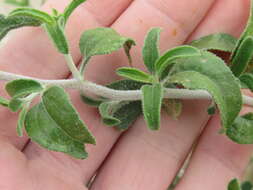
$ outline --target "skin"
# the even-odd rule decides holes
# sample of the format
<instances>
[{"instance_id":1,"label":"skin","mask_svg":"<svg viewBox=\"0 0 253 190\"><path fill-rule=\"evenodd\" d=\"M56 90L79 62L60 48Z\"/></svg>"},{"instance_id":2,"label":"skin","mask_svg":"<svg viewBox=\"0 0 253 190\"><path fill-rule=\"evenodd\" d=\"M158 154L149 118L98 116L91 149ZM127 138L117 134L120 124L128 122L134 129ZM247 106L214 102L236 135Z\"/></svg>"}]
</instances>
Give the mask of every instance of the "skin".
<instances>
[{"instance_id":1,"label":"skin","mask_svg":"<svg viewBox=\"0 0 253 190\"><path fill-rule=\"evenodd\" d=\"M32 190L53 190L57 189L68 190L86 190L84 186L96 172L97 176L91 188L93 190L165 190L171 182L194 144L197 144L185 176L175 190L201 190L226 189L227 184L232 178L241 177L252 150L252 145L237 145L218 133L220 126L220 120L218 114L210 118L206 112L209 102L197 100L183 101L183 113L178 120L171 119L163 113L161 130L157 132L148 131L142 118L139 118L131 129L123 134L102 124L96 109L91 108L81 103L78 92L70 91L72 100L83 119L87 124L97 140L97 146L86 146L90 157L85 160L75 160L61 153L50 152L29 141L27 136L21 138L16 135L16 127L17 115L9 112L6 108L0 108L0 167L0 190L15 190L19 189ZM152 27L162 27L160 46L162 52L169 48L214 32L226 32L238 37L247 21L249 6L249 0L190 0L182 0L178 1L168 0L116 0L91 0L78 8L71 17L67 27L67 32L75 62L79 63L81 57L78 48L78 40L83 30L100 26L112 27L122 34L136 39L138 45L132 49L133 62L135 67L144 68L141 59L141 49L146 32ZM6 71L47 79L67 78L70 74L64 62L63 56L59 55L43 31L37 28L25 28L12 37L0 52L0 69ZM85 77L100 84L105 84L119 78L113 73L117 67L127 65L127 60L123 52L119 51L109 56L101 56L93 58L87 69ZM49 10L53 7L62 10L68 2L67 0L56 1L49 0L43 9ZM244 107L242 113L253 109ZM6 96L5 92L1 90L0 95Z\"/></svg>"}]
</instances>

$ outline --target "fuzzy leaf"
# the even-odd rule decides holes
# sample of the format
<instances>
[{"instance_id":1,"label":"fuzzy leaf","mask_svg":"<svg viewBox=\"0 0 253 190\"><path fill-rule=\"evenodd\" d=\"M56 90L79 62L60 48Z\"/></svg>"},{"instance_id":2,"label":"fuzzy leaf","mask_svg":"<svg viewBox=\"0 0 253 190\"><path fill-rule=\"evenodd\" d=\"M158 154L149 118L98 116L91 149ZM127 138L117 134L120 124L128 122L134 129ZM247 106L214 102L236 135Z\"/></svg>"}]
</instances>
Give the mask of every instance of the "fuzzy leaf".
<instances>
[{"instance_id":1,"label":"fuzzy leaf","mask_svg":"<svg viewBox=\"0 0 253 190\"><path fill-rule=\"evenodd\" d=\"M68 42L65 35L64 29L60 22L61 22L60 20L56 20L51 24L50 25L48 24L44 25L44 26L55 46L60 53L65 54L65 55L69 53L69 47Z\"/></svg>"},{"instance_id":2,"label":"fuzzy leaf","mask_svg":"<svg viewBox=\"0 0 253 190\"><path fill-rule=\"evenodd\" d=\"M81 53L88 59L93 56L98 55L109 54L113 52L118 50L123 47L127 44L128 48L127 49L133 45L135 45L135 43L132 39L121 36L114 30L110 28L97 28L95 29L91 29L84 32L81 37L79 45Z\"/></svg>"},{"instance_id":3,"label":"fuzzy leaf","mask_svg":"<svg viewBox=\"0 0 253 190\"><path fill-rule=\"evenodd\" d=\"M87 0L72 0L70 4L65 8L63 15L65 23L65 25L69 17L78 6L86 1Z\"/></svg>"},{"instance_id":4,"label":"fuzzy leaf","mask_svg":"<svg viewBox=\"0 0 253 190\"><path fill-rule=\"evenodd\" d=\"M237 179L233 179L229 184L228 186L228 190L241 190L240 185Z\"/></svg>"},{"instance_id":5,"label":"fuzzy leaf","mask_svg":"<svg viewBox=\"0 0 253 190\"><path fill-rule=\"evenodd\" d=\"M17 130L17 134L21 137L23 136L23 129L25 121L25 120L28 110L29 109L25 106L24 106L19 114L17 129L15 130Z\"/></svg>"},{"instance_id":6,"label":"fuzzy leaf","mask_svg":"<svg viewBox=\"0 0 253 190\"><path fill-rule=\"evenodd\" d=\"M0 105L7 107L8 107L9 103L9 100L6 99L2 97L0 97Z\"/></svg>"},{"instance_id":7,"label":"fuzzy leaf","mask_svg":"<svg viewBox=\"0 0 253 190\"><path fill-rule=\"evenodd\" d=\"M166 70L166 68L172 65L173 61L177 60L176 59L188 57L199 56L200 54L199 48L198 50L197 48L190 46L180 46L169 50L158 59L155 64L156 71L159 76L161 76L164 70Z\"/></svg>"},{"instance_id":8,"label":"fuzzy leaf","mask_svg":"<svg viewBox=\"0 0 253 190\"><path fill-rule=\"evenodd\" d=\"M17 79L19 80L14 80L6 84L5 88L9 95L14 98L17 98L26 96L32 93L41 92L43 90L43 86L38 82L33 80L27 79Z\"/></svg>"},{"instance_id":9,"label":"fuzzy leaf","mask_svg":"<svg viewBox=\"0 0 253 190\"><path fill-rule=\"evenodd\" d=\"M216 33L218 34L213 34L205 36L199 39L195 40L190 43L190 45L200 49L203 50L215 50L227 52L231 52L234 50L237 40L236 38L228 34L222 33Z\"/></svg>"},{"instance_id":10,"label":"fuzzy leaf","mask_svg":"<svg viewBox=\"0 0 253 190\"><path fill-rule=\"evenodd\" d=\"M180 60L178 63L173 66L169 80L170 83L177 83L181 84L187 88L192 89L203 89L209 91L212 95L221 113L222 122L224 129L229 128L239 113L241 109L242 105L242 98L239 86L235 78L230 70L226 65L223 60L211 53L203 51L201 56L197 56Z\"/></svg>"},{"instance_id":11,"label":"fuzzy leaf","mask_svg":"<svg viewBox=\"0 0 253 190\"><path fill-rule=\"evenodd\" d=\"M40 26L41 24L41 22L36 19L31 18L26 16L17 16L5 17L5 16L0 14L0 40L1 40L5 37L8 32L14 29L15 29L26 26Z\"/></svg>"},{"instance_id":12,"label":"fuzzy leaf","mask_svg":"<svg viewBox=\"0 0 253 190\"><path fill-rule=\"evenodd\" d=\"M76 158L83 159L87 157L87 154L84 148L84 144L77 141L72 138L66 133L62 129L59 125L49 113L43 103L39 103L31 109L29 111L26 116L25 125L27 133L31 139L33 141L37 143L46 149L54 151L63 152L72 156Z\"/></svg>"},{"instance_id":13,"label":"fuzzy leaf","mask_svg":"<svg viewBox=\"0 0 253 190\"><path fill-rule=\"evenodd\" d=\"M237 52L234 56L233 61L232 59L232 64L231 69L235 76L239 76L245 71L253 56L253 37L246 37L241 43L239 48L238 46Z\"/></svg>"},{"instance_id":14,"label":"fuzzy leaf","mask_svg":"<svg viewBox=\"0 0 253 190\"><path fill-rule=\"evenodd\" d=\"M68 96L62 88L57 86L52 86L43 93L42 99L43 105L48 115L58 126L60 128L68 135L75 140L81 143L86 143L95 144L95 140L93 136L91 134L88 129L80 118L77 112L72 105Z\"/></svg>"},{"instance_id":15,"label":"fuzzy leaf","mask_svg":"<svg viewBox=\"0 0 253 190\"><path fill-rule=\"evenodd\" d=\"M243 84L248 88L252 91L253 91L253 74L249 73L244 73L246 74L242 74L239 79L240 79L240 80L242 83Z\"/></svg>"},{"instance_id":16,"label":"fuzzy leaf","mask_svg":"<svg viewBox=\"0 0 253 190\"><path fill-rule=\"evenodd\" d=\"M163 88L161 84L159 83L160 84L146 85L142 86L141 90L142 92L142 106L144 117L149 128L149 129L154 130L158 130L160 127L160 115L162 103L163 95Z\"/></svg>"},{"instance_id":17,"label":"fuzzy leaf","mask_svg":"<svg viewBox=\"0 0 253 190\"><path fill-rule=\"evenodd\" d=\"M176 99L163 99L163 102L162 107L165 109L166 113L174 119L177 120L180 115L181 115L182 111L182 102L180 100Z\"/></svg>"},{"instance_id":18,"label":"fuzzy leaf","mask_svg":"<svg viewBox=\"0 0 253 190\"><path fill-rule=\"evenodd\" d=\"M122 67L118 69L117 69L116 73L120 76L136 81L149 83L153 83L154 81L154 79L152 75L145 73L145 72L135 68L126 67Z\"/></svg>"},{"instance_id":19,"label":"fuzzy leaf","mask_svg":"<svg viewBox=\"0 0 253 190\"><path fill-rule=\"evenodd\" d=\"M116 110L120 109L123 106L129 102L120 102L114 101L116 102L105 102L101 104L100 103L99 110L100 114L103 119L103 123L109 126L115 126L120 124L122 122L113 116Z\"/></svg>"},{"instance_id":20,"label":"fuzzy leaf","mask_svg":"<svg viewBox=\"0 0 253 190\"><path fill-rule=\"evenodd\" d=\"M240 144L253 144L253 113L249 113L242 116L238 116L230 128L228 128L227 133L226 133L229 138L236 142Z\"/></svg>"},{"instance_id":21,"label":"fuzzy leaf","mask_svg":"<svg viewBox=\"0 0 253 190\"><path fill-rule=\"evenodd\" d=\"M161 29L159 28L152 28L148 33L145 39L144 46L142 50L143 59L144 63L150 72L153 73L155 72L155 63L156 61L159 57L159 52L158 43L160 36Z\"/></svg>"},{"instance_id":22,"label":"fuzzy leaf","mask_svg":"<svg viewBox=\"0 0 253 190\"><path fill-rule=\"evenodd\" d=\"M12 98L14 99L10 99L12 100L10 101L8 106L9 108L12 112L16 112L20 110L22 107L24 103L21 99L17 98Z\"/></svg>"},{"instance_id":23,"label":"fuzzy leaf","mask_svg":"<svg viewBox=\"0 0 253 190\"><path fill-rule=\"evenodd\" d=\"M9 13L9 17L17 16L22 17L28 17L32 19L34 19L42 23L50 24L54 22L53 16L52 18L48 13L35 9L31 8L18 8Z\"/></svg>"}]
</instances>

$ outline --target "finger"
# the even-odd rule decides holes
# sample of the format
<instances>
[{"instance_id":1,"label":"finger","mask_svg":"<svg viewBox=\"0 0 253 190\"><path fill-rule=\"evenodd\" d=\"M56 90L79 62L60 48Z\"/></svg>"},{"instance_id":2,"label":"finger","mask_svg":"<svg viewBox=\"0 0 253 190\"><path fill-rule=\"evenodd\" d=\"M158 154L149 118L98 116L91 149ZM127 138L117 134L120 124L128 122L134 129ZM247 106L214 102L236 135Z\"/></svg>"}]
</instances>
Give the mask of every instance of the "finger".
<instances>
[{"instance_id":1,"label":"finger","mask_svg":"<svg viewBox=\"0 0 253 190\"><path fill-rule=\"evenodd\" d=\"M40 149L33 143L28 146L25 152L29 159L37 165L42 162L50 163L57 159L59 167L55 164L58 170L66 172L70 171L70 167L79 168L77 171L73 169L79 175L83 178L86 183L99 167L113 145L117 140L120 134L114 130L111 130L101 124L96 111L81 105L77 99L79 94L73 93L72 99L76 103L77 108L97 140L97 146L88 148L89 158L83 161L78 161L70 158L60 153L53 153ZM132 37L133 39L137 39L137 46L132 51L134 63L139 66L141 65L141 44L143 44L143 40L146 33L152 26L159 26L168 32L163 32L161 38L161 46L163 50L183 42L188 34L185 31L192 29L186 28L181 29L180 24L177 23L164 13L155 8L152 4L145 1L134 1L131 5L117 21L113 24L113 28L123 35ZM121 52L117 52L112 55L92 58L91 63L88 64L85 76L92 80L103 83L113 80L114 76L114 70L121 65L127 65L127 57ZM193 29L201 19L212 2L207 0L206 3L201 3L204 5L203 9L196 12L194 19L191 17L187 17L188 21L192 23L191 28ZM193 9L199 1L195 1L191 6ZM188 3L182 7L185 9L190 4ZM171 1L167 1L168 3L176 5ZM155 1L158 4L164 1ZM177 30L177 35L172 31ZM140 10L146 10L144 11L140 12Z\"/></svg>"},{"instance_id":2,"label":"finger","mask_svg":"<svg viewBox=\"0 0 253 190\"><path fill-rule=\"evenodd\" d=\"M179 184L176 190L185 190L187 189L202 190L203 188L207 190L220 189L225 189L230 181L235 178L241 178L248 162L253 149L253 145L240 145L236 144L229 139L224 135L219 134L217 132L220 128L220 120L217 114L216 116L212 118L208 124L206 129L203 134L190 162L190 165L185 174L182 180ZM243 110L248 112L252 109L248 109ZM201 179L201 182L197 182L197 179Z\"/></svg>"},{"instance_id":3,"label":"finger","mask_svg":"<svg viewBox=\"0 0 253 190\"><path fill-rule=\"evenodd\" d=\"M121 138L100 170L92 189L94 190L103 188L108 189L116 189L123 187L126 189L166 189L180 167L193 143L198 136L208 117L206 113L206 103L199 101L185 101L183 106L184 111L178 122L172 121L167 118L163 118L160 132L148 132L145 127L143 120L139 120L134 127ZM239 24L235 22L229 23L223 23L223 20L215 20L218 26L219 25ZM229 8L226 14L236 20ZM190 9L192 1L189 4L185 2L185 6ZM242 8L237 10L242 14L245 10L243 6ZM225 11L213 9L219 15L219 11ZM205 30L209 31L211 29L207 27ZM216 7L215 3L212 7ZM214 22L211 19L210 22Z\"/></svg>"},{"instance_id":4,"label":"finger","mask_svg":"<svg viewBox=\"0 0 253 190\"><path fill-rule=\"evenodd\" d=\"M46 34L42 29L34 28L25 28L27 29L22 29L15 35L11 37L11 38L0 52L0 69L2 70L40 78L45 78L49 79L56 78L63 78L69 75L69 71L65 63L63 56L58 53L55 48L49 40ZM87 6L83 6L77 9L75 13L71 17L67 27L67 35L70 42L71 50L74 56L75 61L79 61L80 57L78 46L78 41L81 33L86 29L103 25L108 26L132 0L121 0L117 1L117 9L113 6L108 6L114 1L110 0L92 0ZM22 149L27 140L27 137L21 138L17 137L15 127L16 129L17 115L10 113L6 108L0 108L0 119L5 121L4 125L0 125L0 135L8 138L11 143L15 144L18 148ZM68 0L60 1L54 1L52 0L47 2L44 8L46 10L51 11L50 8L55 8L61 10L70 2ZM91 12L91 10L99 13L100 16ZM0 94L6 96L3 90Z\"/></svg>"}]
</instances>

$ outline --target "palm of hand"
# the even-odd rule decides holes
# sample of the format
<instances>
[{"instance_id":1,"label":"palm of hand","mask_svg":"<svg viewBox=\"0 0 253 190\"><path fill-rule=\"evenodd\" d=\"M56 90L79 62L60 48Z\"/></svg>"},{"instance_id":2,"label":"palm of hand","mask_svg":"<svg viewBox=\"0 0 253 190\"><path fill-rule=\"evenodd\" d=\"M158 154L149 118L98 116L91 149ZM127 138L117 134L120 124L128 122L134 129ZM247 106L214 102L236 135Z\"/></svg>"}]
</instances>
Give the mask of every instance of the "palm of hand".
<instances>
[{"instance_id":1,"label":"palm of hand","mask_svg":"<svg viewBox=\"0 0 253 190\"><path fill-rule=\"evenodd\" d=\"M1 108L1 122L5 118L5 123L1 125L0 154L0 186L2 190L38 190L42 189L53 190L60 189L73 190L85 189L84 185L98 170L98 175L91 189L108 190L140 190L144 189L151 190L166 189L179 169L194 143L199 141L189 167L183 180L175 190L190 189L198 190L225 189L228 182L231 178L240 176L251 152L251 146L238 146L218 134L219 124L219 119L217 115L211 119L207 116L206 111L208 105L207 101L184 101L184 112L178 121L172 120L166 116L162 118L162 124L160 132L152 132L148 131L142 118L138 119L132 128L123 135L116 131L105 127L100 121L96 110L81 103L77 92L71 92L73 102L98 141L98 146L88 146L89 158L80 162L60 153L49 152L28 141L27 137L21 138L16 137L15 126L16 116ZM72 51L77 63L80 58L76 44L82 31L88 28L100 26L111 26L124 35L136 39L138 46L132 51L133 61L136 67L142 67L141 60L141 45L145 34L150 27L158 26L163 28L161 39L161 49L164 50L174 46L209 33L222 32L231 33L238 36L245 24L249 7L249 1L233 1L195 0L191 1L185 0L176 2L171 0L142 0L138 1L122 0L116 2L111 0L93 0L78 9L71 19L68 30L68 35L72 45ZM3 70L44 78L60 78L68 76L68 72L65 66L57 63L63 62L62 57L57 54L51 44L47 41L44 33L35 29L25 29L8 42L5 49L0 52ZM114 72L115 68L122 66L127 62L121 51L111 56L103 56L94 59L87 69L86 77L100 83L106 83L116 79ZM62 4L49 0L47 7L61 8L67 4L67 0ZM13 57L13 47L17 53ZM29 40L32 34L33 39Z\"/></svg>"}]
</instances>

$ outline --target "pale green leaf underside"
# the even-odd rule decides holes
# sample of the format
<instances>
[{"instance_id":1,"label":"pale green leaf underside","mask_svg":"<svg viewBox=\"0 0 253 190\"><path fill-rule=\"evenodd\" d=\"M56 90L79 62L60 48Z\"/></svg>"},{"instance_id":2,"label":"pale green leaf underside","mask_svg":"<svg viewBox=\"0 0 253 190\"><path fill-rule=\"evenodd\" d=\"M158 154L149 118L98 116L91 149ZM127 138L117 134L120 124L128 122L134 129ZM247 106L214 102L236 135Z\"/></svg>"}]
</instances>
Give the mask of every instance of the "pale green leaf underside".
<instances>
[{"instance_id":1,"label":"pale green leaf underside","mask_svg":"<svg viewBox=\"0 0 253 190\"><path fill-rule=\"evenodd\" d=\"M145 72L135 68L126 67L122 67L118 69L117 69L116 73L120 76L136 81L147 83L153 83L154 81L154 80L153 76L147 73L145 73Z\"/></svg>"},{"instance_id":2,"label":"pale green leaf underside","mask_svg":"<svg viewBox=\"0 0 253 190\"><path fill-rule=\"evenodd\" d=\"M174 83L178 83L183 84L186 88L195 89L205 89L211 93L221 113L222 123L225 129L226 128L230 127L233 122L240 111L242 106L242 98L239 86L235 78L230 70L222 60L213 54L208 52L202 52L202 56L194 57L187 59L183 59L179 62L173 66L169 82Z\"/></svg>"},{"instance_id":3,"label":"pale green leaf underside","mask_svg":"<svg viewBox=\"0 0 253 190\"><path fill-rule=\"evenodd\" d=\"M111 52L116 51L123 47L127 44L134 45L134 41L132 39L121 36L114 30L110 28L97 28L95 29L87 30L82 34L79 45L81 53L86 57L86 59L95 55L100 55L113 53Z\"/></svg>"},{"instance_id":4,"label":"pale green leaf underside","mask_svg":"<svg viewBox=\"0 0 253 190\"><path fill-rule=\"evenodd\" d=\"M234 37L228 34L222 33L218 33L216 34L212 34L193 41L190 44L190 45L203 50L216 50L228 52L232 52L234 49L236 45L237 39Z\"/></svg>"},{"instance_id":5,"label":"pale green leaf underside","mask_svg":"<svg viewBox=\"0 0 253 190\"><path fill-rule=\"evenodd\" d=\"M238 116L235 121L230 128L229 127L226 133L228 137L237 143L242 144L253 144L253 113L249 113L242 116Z\"/></svg>"},{"instance_id":6,"label":"pale green leaf underside","mask_svg":"<svg viewBox=\"0 0 253 190\"><path fill-rule=\"evenodd\" d=\"M23 97L32 93L34 93L39 92L43 90L43 86L38 82L33 80L27 79L17 79L19 80L14 80L6 84L5 88L8 93L11 97L16 98Z\"/></svg>"},{"instance_id":7,"label":"pale green leaf underside","mask_svg":"<svg viewBox=\"0 0 253 190\"><path fill-rule=\"evenodd\" d=\"M55 121L48 113L47 110L43 104L44 103L40 103L33 107L27 114L25 122L25 125L27 133L31 139L33 141L37 143L43 147L49 150L61 152L63 152L77 158L82 159L86 158L87 154L84 148L84 144L74 140L68 134L63 131L59 125Z\"/></svg>"},{"instance_id":8,"label":"pale green leaf underside","mask_svg":"<svg viewBox=\"0 0 253 190\"><path fill-rule=\"evenodd\" d=\"M160 36L161 29L159 28L154 28L150 30L147 35L144 42L144 46L142 50L142 54L144 63L150 72L153 73L155 72L155 63L158 58L159 58L159 52L158 43Z\"/></svg>"},{"instance_id":9,"label":"pale green leaf underside","mask_svg":"<svg viewBox=\"0 0 253 190\"><path fill-rule=\"evenodd\" d=\"M154 130L158 130L160 127L160 115L162 103L163 93L163 88L161 84L159 83L160 84L146 85L142 86L141 90L142 92L142 108L145 120L149 129Z\"/></svg>"},{"instance_id":10,"label":"pale green leaf underside","mask_svg":"<svg viewBox=\"0 0 253 190\"><path fill-rule=\"evenodd\" d=\"M80 118L77 112L72 105L68 96L62 88L57 86L52 86L54 87L50 87L47 91L45 91L42 97L43 106L44 106L48 114L51 118L58 126L60 128L67 134L75 140L81 143L86 143L95 144L95 140L93 136L91 134L88 129Z\"/></svg>"}]
</instances>

